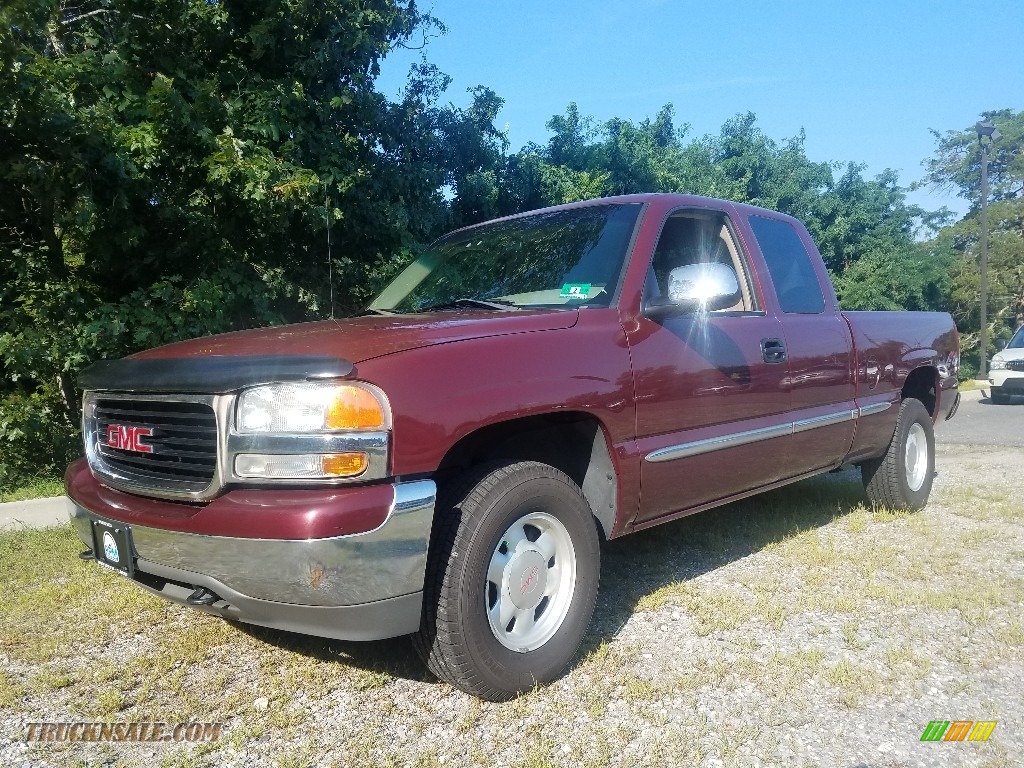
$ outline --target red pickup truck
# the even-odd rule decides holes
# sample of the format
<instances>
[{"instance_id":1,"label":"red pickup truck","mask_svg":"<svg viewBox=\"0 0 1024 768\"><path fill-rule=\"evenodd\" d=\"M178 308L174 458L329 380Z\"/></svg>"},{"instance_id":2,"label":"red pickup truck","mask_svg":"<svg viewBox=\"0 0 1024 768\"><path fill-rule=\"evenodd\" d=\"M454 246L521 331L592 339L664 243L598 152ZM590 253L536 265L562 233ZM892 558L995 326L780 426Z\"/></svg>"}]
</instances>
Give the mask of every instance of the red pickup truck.
<instances>
[{"instance_id":1,"label":"red pickup truck","mask_svg":"<svg viewBox=\"0 0 1024 768\"><path fill-rule=\"evenodd\" d=\"M65 477L76 527L91 557L158 595L228 619L321 636L369 640L414 633L416 647L434 674L475 695L499 701L557 676L577 651L596 603L601 539L611 539L851 463L860 465L871 502L919 509L928 499L934 472L934 424L952 416L957 406L958 333L949 314L841 311L818 251L803 225L791 217L744 205L692 196L651 194L610 198L541 210L469 227L445 236L397 276L359 317L225 334L179 343L95 365L83 372L85 457L71 465Z\"/></svg>"}]
</instances>

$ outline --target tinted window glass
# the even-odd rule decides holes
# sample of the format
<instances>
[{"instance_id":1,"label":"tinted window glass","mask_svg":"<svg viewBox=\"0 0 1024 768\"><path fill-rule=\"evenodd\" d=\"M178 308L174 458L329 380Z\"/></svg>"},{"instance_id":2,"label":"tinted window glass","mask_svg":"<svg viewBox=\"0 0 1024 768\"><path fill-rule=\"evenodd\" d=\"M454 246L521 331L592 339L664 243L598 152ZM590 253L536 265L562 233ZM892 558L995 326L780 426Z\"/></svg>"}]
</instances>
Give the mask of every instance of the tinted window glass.
<instances>
[{"instance_id":1,"label":"tinted window glass","mask_svg":"<svg viewBox=\"0 0 1024 768\"><path fill-rule=\"evenodd\" d=\"M566 307L609 306L621 273L632 232L641 207L637 204L604 204L542 213L481 225L443 237L398 276L369 307L400 312L416 312L465 299L488 300L515 307L538 306Z\"/></svg>"},{"instance_id":2,"label":"tinted window glass","mask_svg":"<svg viewBox=\"0 0 1024 768\"><path fill-rule=\"evenodd\" d=\"M824 311L824 298L810 257L797 233L788 222L755 216L749 220L766 262L783 312L790 313L816 314Z\"/></svg>"}]
</instances>

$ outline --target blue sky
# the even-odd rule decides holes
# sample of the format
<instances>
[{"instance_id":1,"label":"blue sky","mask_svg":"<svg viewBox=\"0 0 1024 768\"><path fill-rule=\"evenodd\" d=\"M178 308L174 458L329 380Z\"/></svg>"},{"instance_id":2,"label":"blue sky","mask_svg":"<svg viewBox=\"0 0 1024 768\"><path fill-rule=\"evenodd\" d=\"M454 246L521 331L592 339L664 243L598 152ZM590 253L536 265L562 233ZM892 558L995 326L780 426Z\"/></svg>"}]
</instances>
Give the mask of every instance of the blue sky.
<instances>
[{"instance_id":1,"label":"blue sky","mask_svg":"<svg viewBox=\"0 0 1024 768\"><path fill-rule=\"evenodd\" d=\"M810 159L864 162L869 176L893 167L904 185L922 176L921 163L936 146L929 130L966 129L983 109L1024 108L1024 0L973 2L916 2L857 0L846 2L697 2L662 0L567 2L460 0L420 0L420 9L432 12L448 26L448 34L429 41L424 51L428 60L454 79L446 98L458 105L468 104L467 88L485 84L507 101L497 123L508 128L513 151L529 141L545 142L549 135L543 124L571 101L600 121L615 117L636 120L654 116L666 102L675 105L677 125L691 123L691 135L717 133L723 122L739 112L753 111L766 134L779 142L806 130L806 149ZM410 63L418 60L422 52L398 50L385 60L378 86L390 98L398 95ZM946 206L963 213L967 202L935 193L917 192L910 199L931 209Z\"/></svg>"}]
</instances>

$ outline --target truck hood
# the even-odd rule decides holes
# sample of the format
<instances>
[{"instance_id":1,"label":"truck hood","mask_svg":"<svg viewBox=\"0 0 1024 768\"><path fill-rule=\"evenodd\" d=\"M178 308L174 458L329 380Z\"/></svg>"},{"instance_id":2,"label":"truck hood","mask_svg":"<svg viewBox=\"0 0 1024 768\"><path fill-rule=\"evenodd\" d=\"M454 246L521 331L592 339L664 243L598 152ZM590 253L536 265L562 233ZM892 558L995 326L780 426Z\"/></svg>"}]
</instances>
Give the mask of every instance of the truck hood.
<instances>
[{"instance_id":1,"label":"truck hood","mask_svg":"<svg viewBox=\"0 0 1024 768\"><path fill-rule=\"evenodd\" d=\"M187 358L217 356L316 355L340 358L355 364L374 358L420 347L491 336L571 328L578 320L578 310L530 309L510 311L473 310L438 311L411 315L369 316L338 320L330 320L227 333L170 344L132 355L129 359Z\"/></svg>"},{"instance_id":2,"label":"truck hood","mask_svg":"<svg viewBox=\"0 0 1024 768\"><path fill-rule=\"evenodd\" d=\"M992 359L1006 362L1024 359L1024 348L1004 348L1004 349L996 353Z\"/></svg>"}]
</instances>

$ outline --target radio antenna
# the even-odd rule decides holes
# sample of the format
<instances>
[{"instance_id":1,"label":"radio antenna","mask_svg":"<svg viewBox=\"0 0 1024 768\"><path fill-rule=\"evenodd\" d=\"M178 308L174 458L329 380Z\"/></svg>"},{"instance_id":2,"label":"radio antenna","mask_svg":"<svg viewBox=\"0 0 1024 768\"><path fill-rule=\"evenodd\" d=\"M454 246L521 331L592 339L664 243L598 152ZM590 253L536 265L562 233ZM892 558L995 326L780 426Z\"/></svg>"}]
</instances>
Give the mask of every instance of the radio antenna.
<instances>
[{"instance_id":1,"label":"radio antenna","mask_svg":"<svg viewBox=\"0 0 1024 768\"><path fill-rule=\"evenodd\" d=\"M327 186L325 183L325 205L327 220L327 259L329 270L330 311L330 319L335 319L334 293L333 282L333 261L331 251L331 210L330 201L327 190Z\"/></svg>"}]
</instances>

